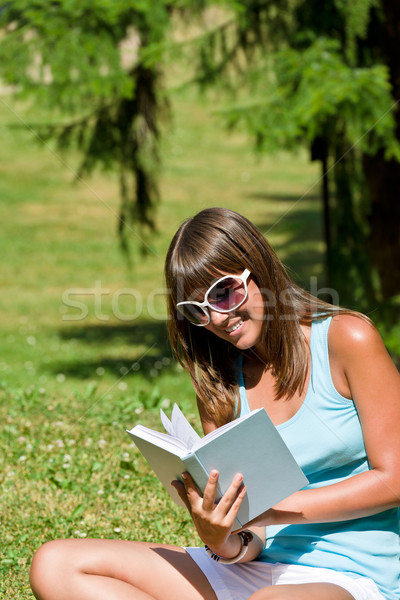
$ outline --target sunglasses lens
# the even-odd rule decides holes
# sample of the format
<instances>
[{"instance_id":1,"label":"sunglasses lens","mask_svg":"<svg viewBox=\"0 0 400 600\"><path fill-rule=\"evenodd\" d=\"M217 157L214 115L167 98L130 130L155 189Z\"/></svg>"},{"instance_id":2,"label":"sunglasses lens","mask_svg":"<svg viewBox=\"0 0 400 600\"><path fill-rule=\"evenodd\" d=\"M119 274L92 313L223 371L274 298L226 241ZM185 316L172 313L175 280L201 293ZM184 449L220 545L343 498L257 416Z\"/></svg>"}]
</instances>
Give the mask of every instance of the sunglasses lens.
<instances>
[{"instance_id":1,"label":"sunglasses lens","mask_svg":"<svg viewBox=\"0 0 400 600\"><path fill-rule=\"evenodd\" d=\"M198 325L204 325L208 323L208 314L200 307L195 304L189 303L185 304L185 303L178 306L177 307L180 313L188 320L192 323Z\"/></svg>"},{"instance_id":2,"label":"sunglasses lens","mask_svg":"<svg viewBox=\"0 0 400 600\"><path fill-rule=\"evenodd\" d=\"M241 279L233 277L227 277L210 288L208 296L208 301L212 308L223 311L230 311L242 304L246 296L246 291L244 283Z\"/></svg>"}]
</instances>

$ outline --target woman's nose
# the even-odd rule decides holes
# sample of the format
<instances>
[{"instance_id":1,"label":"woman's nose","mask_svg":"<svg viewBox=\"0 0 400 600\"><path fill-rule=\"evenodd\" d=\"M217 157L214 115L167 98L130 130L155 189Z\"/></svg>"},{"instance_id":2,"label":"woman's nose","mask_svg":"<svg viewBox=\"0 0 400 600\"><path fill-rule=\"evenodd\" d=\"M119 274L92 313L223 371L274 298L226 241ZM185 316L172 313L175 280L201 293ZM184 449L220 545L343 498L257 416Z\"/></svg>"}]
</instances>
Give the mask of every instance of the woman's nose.
<instances>
[{"instance_id":1,"label":"woman's nose","mask_svg":"<svg viewBox=\"0 0 400 600\"><path fill-rule=\"evenodd\" d=\"M210 316L210 323L215 326L221 328L228 323L229 319L229 317L228 313L222 313L209 308Z\"/></svg>"}]
</instances>

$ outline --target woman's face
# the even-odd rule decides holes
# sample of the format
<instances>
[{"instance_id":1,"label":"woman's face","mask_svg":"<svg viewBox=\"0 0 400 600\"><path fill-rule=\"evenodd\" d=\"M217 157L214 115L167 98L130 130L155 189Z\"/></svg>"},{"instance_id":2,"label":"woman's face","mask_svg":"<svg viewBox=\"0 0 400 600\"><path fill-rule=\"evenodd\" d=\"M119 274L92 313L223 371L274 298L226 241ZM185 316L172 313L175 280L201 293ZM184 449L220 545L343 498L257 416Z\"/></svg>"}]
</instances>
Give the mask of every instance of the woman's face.
<instances>
[{"instance_id":1,"label":"woman's face","mask_svg":"<svg viewBox=\"0 0 400 600\"><path fill-rule=\"evenodd\" d=\"M259 288L254 279L250 276L248 280L248 294L244 303L237 308L227 313L221 313L208 308L210 316L210 322L206 327L206 329L221 338L229 342L240 350L245 350L258 346L262 349L262 343L263 323L265 316L264 301Z\"/></svg>"}]
</instances>

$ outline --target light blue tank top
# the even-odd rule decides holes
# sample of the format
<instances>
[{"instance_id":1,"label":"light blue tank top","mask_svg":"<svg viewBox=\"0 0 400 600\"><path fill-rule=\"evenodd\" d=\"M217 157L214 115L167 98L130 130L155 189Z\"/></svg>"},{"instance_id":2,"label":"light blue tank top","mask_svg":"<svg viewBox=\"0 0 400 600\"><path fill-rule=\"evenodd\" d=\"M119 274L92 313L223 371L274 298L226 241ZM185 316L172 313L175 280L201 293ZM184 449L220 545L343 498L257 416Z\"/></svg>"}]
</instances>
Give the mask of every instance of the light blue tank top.
<instances>
[{"instance_id":1,"label":"light blue tank top","mask_svg":"<svg viewBox=\"0 0 400 600\"><path fill-rule=\"evenodd\" d=\"M332 484L369 469L359 418L354 403L339 394L333 384L330 369L328 347L328 333L331 317L321 321L313 321L311 331L311 372L309 386L302 406L292 418L276 427L309 480L308 489ZM320 524L311 524L272 526L267 527L267 540L265 548L258 560L327 568L342 572L351 577L365 576L374 580L385 598L392 600L400 600L400 567L399 518L398 509L391 509L372 516L348 521ZM241 371L239 386L242 415L250 411Z\"/></svg>"}]
</instances>

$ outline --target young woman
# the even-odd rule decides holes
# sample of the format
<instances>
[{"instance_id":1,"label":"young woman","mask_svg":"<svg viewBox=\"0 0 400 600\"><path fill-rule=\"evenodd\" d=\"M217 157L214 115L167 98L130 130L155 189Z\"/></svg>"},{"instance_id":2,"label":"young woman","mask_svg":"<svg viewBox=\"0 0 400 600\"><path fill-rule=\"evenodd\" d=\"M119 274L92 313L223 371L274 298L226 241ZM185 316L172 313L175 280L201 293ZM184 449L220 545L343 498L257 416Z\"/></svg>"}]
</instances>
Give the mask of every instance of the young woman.
<instances>
[{"instance_id":1,"label":"young woman","mask_svg":"<svg viewBox=\"0 0 400 600\"><path fill-rule=\"evenodd\" d=\"M46 543L36 552L31 569L31 585L37 600L248 600L394 600L400 598L398 507L400 503L400 377L372 323L365 316L320 302L295 285L260 232L245 217L224 208L206 209L184 223L173 238L166 260L170 341L178 358L191 375L205 433L252 409L264 407L310 481L308 485L264 513L241 532L233 531L234 518L247 491L239 472L219 504L214 501L219 474L213 470L202 497L188 474L175 485L189 510L204 547L186 549L167 545L114 540L65 540Z\"/></svg>"}]
</instances>

